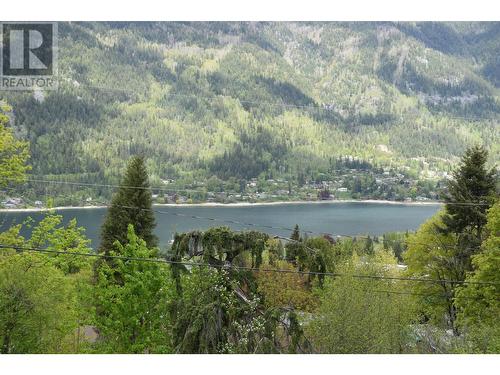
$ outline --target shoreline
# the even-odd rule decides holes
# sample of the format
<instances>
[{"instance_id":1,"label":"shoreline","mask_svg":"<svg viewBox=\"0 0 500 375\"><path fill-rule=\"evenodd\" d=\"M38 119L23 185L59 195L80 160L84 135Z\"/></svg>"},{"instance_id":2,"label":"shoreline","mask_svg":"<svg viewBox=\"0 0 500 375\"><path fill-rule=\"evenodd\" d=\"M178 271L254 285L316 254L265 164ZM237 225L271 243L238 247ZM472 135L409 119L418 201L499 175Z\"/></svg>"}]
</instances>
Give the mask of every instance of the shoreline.
<instances>
[{"instance_id":1,"label":"shoreline","mask_svg":"<svg viewBox=\"0 0 500 375\"><path fill-rule=\"evenodd\" d=\"M434 206L443 205L443 203L438 201L407 202L383 200L354 200L336 200L314 201L287 201L265 202L260 202L254 203L246 202L224 203L210 202L186 204L167 203L163 204L153 204L153 207L243 207L262 206L285 205L312 204L340 204L345 203L378 204L400 205L407 206ZM4 208L0 209L0 213L17 212L42 212L49 211L49 208L34 208L14 208L10 209ZM51 210L59 211L75 209L95 209L106 208L107 206L99 205L101 206L66 206L54 207L50 209Z\"/></svg>"}]
</instances>

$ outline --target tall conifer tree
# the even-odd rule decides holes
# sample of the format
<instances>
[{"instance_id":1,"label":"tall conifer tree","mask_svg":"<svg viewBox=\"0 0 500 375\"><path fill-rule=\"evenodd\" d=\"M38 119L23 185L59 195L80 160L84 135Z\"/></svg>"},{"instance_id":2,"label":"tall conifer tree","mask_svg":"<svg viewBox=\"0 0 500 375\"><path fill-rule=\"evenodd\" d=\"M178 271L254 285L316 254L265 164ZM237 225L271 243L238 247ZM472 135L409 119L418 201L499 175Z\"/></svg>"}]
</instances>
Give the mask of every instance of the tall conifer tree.
<instances>
[{"instance_id":1,"label":"tall conifer tree","mask_svg":"<svg viewBox=\"0 0 500 375\"><path fill-rule=\"evenodd\" d=\"M475 146L467 149L462 159L459 168L454 172L453 179L448 182L448 193L445 198L446 204L446 213L443 218L444 228L441 229L446 233L452 233L456 235L458 243L456 258L456 264L461 266L461 272L465 278L465 272L472 270L471 256L478 251L483 238L484 227L486 223L486 213L495 200L496 192L496 183L495 169L487 170L486 165L488 153L482 146Z\"/></svg>"},{"instance_id":2,"label":"tall conifer tree","mask_svg":"<svg viewBox=\"0 0 500 375\"><path fill-rule=\"evenodd\" d=\"M150 187L144 158L140 156L135 156L130 161L120 187L113 198L105 220L101 228L101 239L100 252L107 254L114 248L113 243L118 240L122 244L127 243L127 228L129 224L133 225L136 235L144 240L149 248L154 247L158 245L158 240L153 231L156 225L154 215L152 211L152 200Z\"/></svg>"}]
</instances>

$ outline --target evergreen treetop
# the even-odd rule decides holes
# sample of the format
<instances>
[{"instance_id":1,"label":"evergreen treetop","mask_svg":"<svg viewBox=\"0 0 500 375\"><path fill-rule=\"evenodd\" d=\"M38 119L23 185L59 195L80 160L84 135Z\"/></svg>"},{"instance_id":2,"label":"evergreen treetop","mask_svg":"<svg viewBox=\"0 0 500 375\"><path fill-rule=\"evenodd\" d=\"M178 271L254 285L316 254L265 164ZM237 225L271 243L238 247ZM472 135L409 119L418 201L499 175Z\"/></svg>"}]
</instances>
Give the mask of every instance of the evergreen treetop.
<instances>
[{"instance_id":1,"label":"evergreen treetop","mask_svg":"<svg viewBox=\"0 0 500 375\"><path fill-rule=\"evenodd\" d=\"M114 241L118 241L122 244L127 243L127 229L129 224L133 225L135 233L144 240L149 248L154 247L158 245L158 238L154 235L153 231L156 225L154 215L152 211L152 201L150 187L144 158L141 156L134 156L129 163L126 172L119 189L113 197L111 205L101 229L101 239L100 252L109 253L113 248Z\"/></svg>"},{"instance_id":2,"label":"evergreen treetop","mask_svg":"<svg viewBox=\"0 0 500 375\"><path fill-rule=\"evenodd\" d=\"M486 211L493 203L495 196L495 169L487 170L486 165L488 157L488 151L481 146L475 146L466 150L459 167L453 174L453 180L448 181L448 194L445 198L446 204L446 214L444 218L444 222L448 231L457 234L461 233L468 229L474 229L479 237L486 222Z\"/></svg>"}]
</instances>

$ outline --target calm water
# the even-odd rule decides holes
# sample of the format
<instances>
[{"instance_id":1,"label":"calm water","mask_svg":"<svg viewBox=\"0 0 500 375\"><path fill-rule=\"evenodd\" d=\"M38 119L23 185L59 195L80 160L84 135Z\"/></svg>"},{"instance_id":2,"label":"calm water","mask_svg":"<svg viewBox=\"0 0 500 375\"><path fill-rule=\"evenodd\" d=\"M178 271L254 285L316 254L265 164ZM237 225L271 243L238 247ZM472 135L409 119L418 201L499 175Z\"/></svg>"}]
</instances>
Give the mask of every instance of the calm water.
<instances>
[{"instance_id":1,"label":"calm water","mask_svg":"<svg viewBox=\"0 0 500 375\"><path fill-rule=\"evenodd\" d=\"M162 246L167 245L174 232L182 232L197 229L204 229L215 226L226 225L236 230L251 229L284 236L290 236L290 230L265 228L238 224L229 224L218 221L174 215L183 215L209 217L221 220L229 220L283 228L292 228L297 223L302 230L350 235L361 234L377 235L391 231L414 230L429 217L439 210L440 205L425 205L420 206L371 203L324 203L317 204L301 204L253 206L220 206L208 207L192 206L170 207L155 207L157 209L170 214L164 214L156 213L157 226L156 231ZM103 221L106 211L105 207L100 209L72 209L62 210L58 212L63 215L65 222L75 217L79 225L86 228L86 234L92 241L92 246L96 248L99 244L99 228ZM14 223L20 223L30 216L38 222L44 215L40 212L0 212L0 231ZM29 235L28 231L24 231L23 235Z\"/></svg>"}]
</instances>

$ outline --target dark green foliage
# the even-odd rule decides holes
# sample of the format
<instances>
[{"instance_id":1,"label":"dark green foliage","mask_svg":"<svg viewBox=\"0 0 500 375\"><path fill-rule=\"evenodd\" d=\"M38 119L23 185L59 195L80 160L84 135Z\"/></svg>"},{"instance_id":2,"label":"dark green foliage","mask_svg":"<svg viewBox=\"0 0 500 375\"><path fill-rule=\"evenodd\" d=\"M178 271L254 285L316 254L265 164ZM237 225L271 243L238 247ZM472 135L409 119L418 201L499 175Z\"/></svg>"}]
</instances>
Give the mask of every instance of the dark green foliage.
<instances>
[{"instance_id":1,"label":"dark green foliage","mask_svg":"<svg viewBox=\"0 0 500 375\"><path fill-rule=\"evenodd\" d=\"M301 240L299 227L298 224L296 224L290 238L294 241L299 241Z\"/></svg>"},{"instance_id":2,"label":"dark green foliage","mask_svg":"<svg viewBox=\"0 0 500 375\"><path fill-rule=\"evenodd\" d=\"M383 248L387 250L391 249L398 260L401 264L403 261L403 254L406 250L407 246L406 241L408 234L395 232L385 233L383 237L382 245L383 243Z\"/></svg>"},{"instance_id":3,"label":"dark green foliage","mask_svg":"<svg viewBox=\"0 0 500 375\"><path fill-rule=\"evenodd\" d=\"M275 137L267 130L261 127L257 127L253 132L251 129L242 133L239 141L232 150L226 151L222 156L214 158L210 164L210 171L219 177L226 180L232 177L243 179L249 179L258 177L262 172L269 176L271 171L276 170L278 166L282 164L287 151L285 143L281 140Z\"/></svg>"},{"instance_id":4,"label":"dark green foliage","mask_svg":"<svg viewBox=\"0 0 500 375\"><path fill-rule=\"evenodd\" d=\"M286 260L296 265L300 271L306 271L323 273L327 271L327 261L331 249L331 245L327 239L323 238L315 238L309 239L305 238L301 238L299 226L296 224L290 238L291 240L285 246ZM316 276L310 274L308 277L308 284L310 287ZM318 280L320 288L323 285L324 275L318 275Z\"/></svg>"},{"instance_id":5,"label":"dark green foliage","mask_svg":"<svg viewBox=\"0 0 500 375\"><path fill-rule=\"evenodd\" d=\"M364 249L364 253L368 255L373 255L374 249L374 242L373 240L369 235L365 241Z\"/></svg>"},{"instance_id":6,"label":"dark green foliage","mask_svg":"<svg viewBox=\"0 0 500 375\"><path fill-rule=\"evenodd\" d=\"M151 192L149 188L148 175L146 169L144 157L136 156L131 159L128 166L120 187L117 192L113 197L111 205L101 229L101 239L100 252L108 254L110 250L114 248L114 242L118 241L123 244L127 241L127 229L129 224L132 224L137 235L144 240L149 248L157 246L158 240L153 231L156 224L152 208Z\"/></svg>"},{"instance_id":7,"label":"dark green foliage","mask_svg":"<svg viewBox=\"0 0 500 375\"><path fill-rule=\"evenodd\" d=\"M250 266L258 268L262 262L262 253L265 248L265 243L269 237L268 235L263 233L254 231L242 232L233 232L227 227L216 227L203 232L195 231L182 234L176 234L169 256L170 260L179 261L196 257L200 257L204 261L219 267L225 264L230 265L240 262L242 257L247 253L250 258ZM182 272L186 270L185 266L173 264L171 268L173 278L176 282L178 292L182 293L180 278Z\"/></svg>"},{"instance_id":8,"label":"dark green foliage","mask_svg":"<svg viewBox=\"0 0 500 375\"><path fill-rule=\"evenodd\" d=\"M256 268L260 266L268 235L257 232L233 232L224 227L210 229L204 232L193 232L176 235L169 259L177 261L185 261L198 256L205 263L216 265L215 269L193 266L188 268L183 265L171 264L172 277L176 281L178 298L171 304L170 317L175 323L173 327L173 343L178 353L258 353L301 352L310 350L304 340L303 333L292 312L276 309L265 309L259 298L254 274L246 270L230 269L230 265ZM278 326L283 333L283 338L277 336ZM228 265L226 270L222 265Z\"/></svg>"},{"instance_id":9,"label":"dark green foliage","mask_svg":"<svg viewBox=\"0 0 500 375\"><path fill-rule=\"evenodd\" d=\"M290 237L291 241L287 242L286 246L285 247L286 259L289 261L295 261L303 246L304 245L300 243L301 239L300 232L298 224L296 224L292 233Z\"/></svg>"},{"instance_id":10,"label":"dark green foliage","mask_svg":"<svg viewBox=\"0 0 500 375\"><path fill-rule=\"evenodd\" d=\"M238 297L234 290L235 286L231 279L226 271L218 271L204 268L194 269L192 273L184 278L184 293L179 297L175 305L175 323L173 327L173 342L177 353L268 353L277 352L273 338L273 333L276 328L277 320L264 316L258 309L258 301L246 301Z\"/></svg>"},{"instance_id":11,"label":"dark green foliage","mask_svg":"<svg viewBox=\"0 0 500 375\"><path fill-rule=\"evenodd\" d=\"M466 150L459 167L453 174L453 179L448 182L448 193L445 197L446 205L446 214L444 217L444 222L448 231L458 234L468 229L474 229L478 238L481 236L482 230L486 222L486 212L491 205L495 198L495 193L496 173L495 169L487 170L486 165L488 158L488 151L479 145Z\"/></svg>"},{"instance_id":12,"label":"dark green foliage","mask_svg":"<svg viewBox=\"0 0 500 375\"><path fill-rule=\"evenodd\" d=\"M443 217L443 232L456 234L459 248L456 255L457 261L461 265L464 278L466 271L472 270L471 261L471 256L476 253L483 239L483 230L487 220L486 215L488 209L493 203L496 197L496 169L487 170L486 165L489 153L482 147L476 146L467 150L462 158L460 167L454 172L453 179L448 182L448 193L446 197L446 213Z\"/></svg>"}]
</instances>

